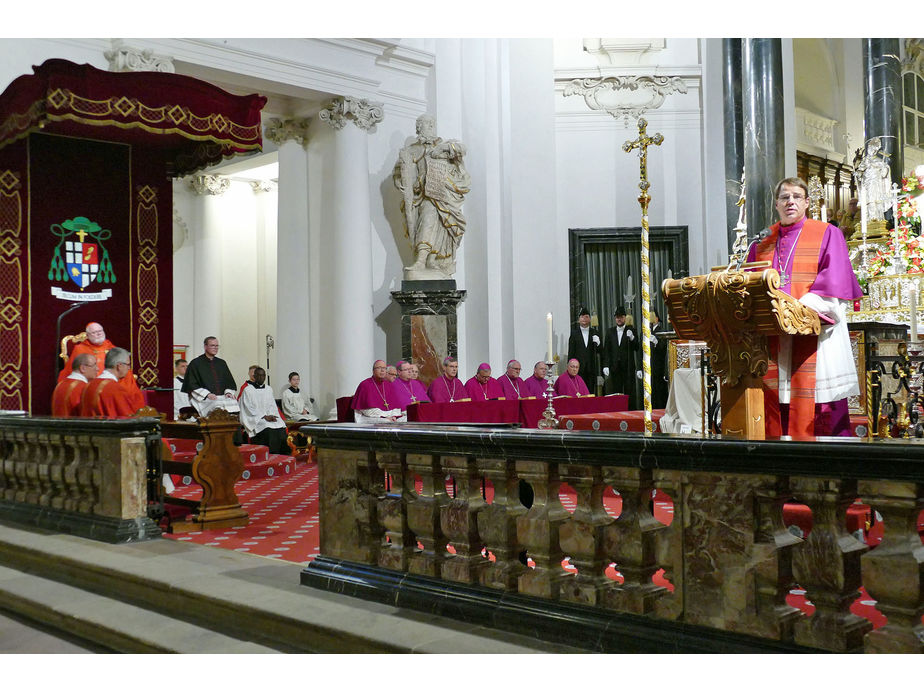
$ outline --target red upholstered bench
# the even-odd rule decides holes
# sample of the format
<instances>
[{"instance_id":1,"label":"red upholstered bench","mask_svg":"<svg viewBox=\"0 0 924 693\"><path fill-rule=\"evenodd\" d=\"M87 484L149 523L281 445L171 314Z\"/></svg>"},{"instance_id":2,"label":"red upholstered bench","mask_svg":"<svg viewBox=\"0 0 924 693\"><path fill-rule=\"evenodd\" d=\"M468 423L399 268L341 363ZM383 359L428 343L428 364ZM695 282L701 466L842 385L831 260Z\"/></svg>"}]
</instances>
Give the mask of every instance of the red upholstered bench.
<instances>
[{"instance_id":1,"label":"red upholstered bench","mask_svg":"<svg viewBox=\"0 0 924 693\"><path fill-rule=\"evenodd\" d=\"M564 415L559 417L559 427L569 430L591 430L644 432L644 410L635 410L637 411L608 412L589 414ZM659 431L658 422L664 414L665 409L654 409L652 413L652 420L655 425L655 431Z\"/></svg>"}]
</instances>

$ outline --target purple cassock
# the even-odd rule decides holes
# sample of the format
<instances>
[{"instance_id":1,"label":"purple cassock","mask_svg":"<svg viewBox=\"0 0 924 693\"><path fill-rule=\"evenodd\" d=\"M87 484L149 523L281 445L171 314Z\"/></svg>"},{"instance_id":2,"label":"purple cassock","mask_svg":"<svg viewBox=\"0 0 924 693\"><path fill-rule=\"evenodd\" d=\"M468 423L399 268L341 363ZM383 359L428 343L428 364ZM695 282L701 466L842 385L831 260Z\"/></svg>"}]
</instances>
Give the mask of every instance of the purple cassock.
<instances>
[{"instance_id":1,"label":"purple cassock","mask_svg":"<svg viewBox=\"0 0 924 693\"><path fill-rule=\"evenodd\" d=\"M384 380L379 380L372 375L359 384L351 402L351 409L360 410L377 408L386 411L398 408L399 392L394 388L395 383Z\"/></svg>"},{"instance_id":2,"label":"purple cassock","mask_svg":"<svg viewBox=\"0 0 924 693\"><path fill-rule=\"evenodd\" d=\"M590 394L588 389L581 376L573 376L567 372L557 377L554 387L554 392L556 396L567 396L571 397L578 396L586 396Z\"/></svg>"},{"instance_id":3,"label":"purple cassock","mask_svg":"<svg viewBox=\"0 0 924 693\"><path fill-rule=\"evenodd\" d=\"M547 381L543 378L538 378L534 375L530 375L525 381L521 389L521 397L535 397L540 398L544 397L547 389Z\"/></svg>"},{"instance_id":4,"label":"purple cassock","mask_svg":"<svg viewBox=\"0 0 924 693\"><path fill-rule=\"evenodd\" d=\"M829 223L823 237L819 252L818 275L810 288L811 292L822 296L848 300L853 300L863 295L853 270L842 231ZM791 226L780 226L777 248L772 266L781 272L780 290L791 295L791 281L782 281L784 273L791 275L793 250L805 221L804 218ZM758 246L754 243L749 250L747 261L752 262L756 256Z\"/></svg>"},{"instance_id":5,"label":"purple cassock","mask_svg":"<svg viewBox=\"0 0 924 693\"><path fill-rule=\"evenodd\" d=\"M451 402L465 399L469 397L461 380L456 377L451 378L442 373L439 377L432 381L427 391L428 400L435 403Z\"/></svg>"},{"instance_id":6,"label":"purple cassock","mask_svg":"<svg viewBox=\"0 0 924 693\"><path fill-rule=\"evenodd\" d=\"M428 394L421 383L417 379L404 380L399 376L392 384L396 393L397 400L397 404L402 410L406 410L409 405L418 402L430 402Z\"/></svg>"},{"instance_id":7,"label":"purple cassock","mask_svg":"<svg viewBox=\"0 0 924 693\"><path fill-rule=\"evenodd\" d=\"M489 377L486 383L483 384L478 381L476 376L474 376L466 382L465 389L469 398L474 401L483 401L500 398L504 398L504 392L497 380L493 378Z\"/></svg>"},{"instance_id":8,"label":"purple cassock","mask_svg":"<svg viewBox=\"0 0 924 693\"><path fill-rule=\"evenodd\" d=\"M510 378L506 373L496 380L500 383L505 399L510 400L519 399L528 395L523 392L524 382L521 377Z\"/></svg>"}]
</instances>

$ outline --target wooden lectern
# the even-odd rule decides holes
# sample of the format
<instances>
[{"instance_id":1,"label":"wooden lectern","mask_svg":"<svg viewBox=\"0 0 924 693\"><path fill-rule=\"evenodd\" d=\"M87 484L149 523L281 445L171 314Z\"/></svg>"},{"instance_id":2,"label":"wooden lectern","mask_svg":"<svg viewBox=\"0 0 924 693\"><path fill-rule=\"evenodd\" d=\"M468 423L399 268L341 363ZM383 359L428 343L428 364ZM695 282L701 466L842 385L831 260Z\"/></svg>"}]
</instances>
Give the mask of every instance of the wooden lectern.
<instances>
[{"instance_id":1,"label":"wooden lectern","mask_svg":"<svg viewBox=\"0 0 924 693\"><path fill-rule=\"evenodd\" d=\"M706 275L664 280L662 292L674 330L680 338L705 341L709 347L712 369L721 378L722 435L730 437L752 439L765 439L765 419L762 380L769 366L768 337L786 335L812 335L820 332L820 319L817 313L779 290L780 280L778 272L761 262L742 265L742 271L714 271ZM758 271L743 271L749 268L767 267Z\"/></svg>"}]
</instances>

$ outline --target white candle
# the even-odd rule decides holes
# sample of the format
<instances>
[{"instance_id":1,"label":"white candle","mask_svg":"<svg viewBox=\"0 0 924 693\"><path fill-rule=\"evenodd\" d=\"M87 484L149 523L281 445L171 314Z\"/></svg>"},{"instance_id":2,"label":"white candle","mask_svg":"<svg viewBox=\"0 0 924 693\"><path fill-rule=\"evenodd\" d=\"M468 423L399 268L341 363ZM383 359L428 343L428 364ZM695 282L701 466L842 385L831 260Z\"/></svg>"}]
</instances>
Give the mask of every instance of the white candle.
<instances>
[{"instance_id":1,"label":"white candle","mask_svg":"<svg viewBox=\"0 0 924 693\"><path fill-rule=\"evenodd\" d=\"M821 207L821 212L820 210L821 217L821 221L826 223L827 221L827 212L826 205L823 204Z\"/></svg>"},{"instance_id":2,"label":"white candle","mask_svg":"<svg viewBox=\"0 0 924 693\"><path fill-rule=\"evenodd\" d=\"M859 193L859 203L861 214L861 229L864 240L867 233L867 217L866 198L865 189L861 186Z\"/></svg>"},{"instance_id":3,"label":"white candle","mask_svg":"<svg viewBox=\"0 0 924 693\"><path fill-rule=\"evenodd\" d=\"M911 317L910 322L910 341L915 342L917 339L917 319L918 295L917 286L915 285L911 287L910 297L911 309L910 313Z\"/></svg>"},{"instance_id":4,"label":"white candle","mask_svg":"<svg viewBox=\"0 0 924 693\"><path fill-rule=\"evenodd\" d=\"M551 363L553 360L553 331L552 314L548 312L547 317L548 343L547 358L547 362Z\"/></svg>"}]
</instances>

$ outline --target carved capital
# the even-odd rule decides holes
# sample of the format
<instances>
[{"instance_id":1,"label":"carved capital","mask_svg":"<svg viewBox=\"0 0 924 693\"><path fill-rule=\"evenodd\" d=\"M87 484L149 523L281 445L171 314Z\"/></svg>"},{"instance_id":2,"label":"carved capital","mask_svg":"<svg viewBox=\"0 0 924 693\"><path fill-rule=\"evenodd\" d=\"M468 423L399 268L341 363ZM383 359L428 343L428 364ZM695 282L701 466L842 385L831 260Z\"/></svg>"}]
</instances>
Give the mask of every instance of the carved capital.
<instances>
[{"instance_id":1,"label":"carved capital","mask_svg":"<svg viewBox=\"0 0 924 693\"><path fill-rule=\"evenodd\" d=\"M924 39L918 38L906 38L904 43L905 55L905 59L902 64L902 68L906 71L910 71L920 75L924 76Z\"/></svg>"},{"instance_id":2,"label":"carved capital","mask_svg":"<svg viewBox=\"0 0 924 693\"><path fill-rule=\"evenodd\" d=\"M115 72L128 72L147 71L171 73L175 72L172 57L168 56L155 55L150 49L140 49L125 45L121 39L113 39L112 44L112 50L107 51L103 54L109 62L109 70Z\"/></svg>"},{"instance_id":3,"label":"carved capital","mask_svg":"<svg viewBox=\"0 0 924 693\"><path fill-rule=\"evenodd\" d=\"M320 119L338 130L343 128L347 121L351 121L358 127L368 132L372 130L376 124L382 121L384 117L383 104L379 102L372 102L366 99L359 99L352 97L337 97L324 109L319 112Z\"/></svg>"},{"instance_id":4,"label":"carved capital","mask_svg":"<svg viewBox=\"0 0 924 693\"><path fill-rule=\"evenodd\" d=\"M203 175L192 176L189 183L191 189L198 195L220 195L227 191L230 185L230 179L215 175Z\"/></svg>"},{"instance_id":5,"label":"carved capital","mask_svg":"<svg viewBox=\"0 0 924 693\"><path fill-rule=\"evenodd\" d=\"M278 185L274 180L261 180L259 181L251 181L250 183L254 193L256 194L275 191Z\"/></svg>"},{"instance_id":6,"label":"carved capital","mask_svg":"<svg viewBox=\"0 0 924 693\"><path fill-rule=\"evenodd\" d=\"M272 118L267 122L264 132L266 138L278 145L280 145L289 140L293 140L304 147L308 142L308 129L310 124L310 120L306 118L296 119L284 119Z\"/></svg>"},{"instance_id":7,"label":"carved capital","mask_svg":"<svg viewBox=\"0 0 924 693\"><path fill-rule=\"evenodd\" d=\"M616 76L612 77L575 79L568 83L563 92L563 96L579 95L583 97L587 106L593 110L604 110L615 118L623 117L626 124L641 117L646 111L659 108L669 94L688 92L682 77L638 75L640 76Z\"/></svg>"}]
</instances>

